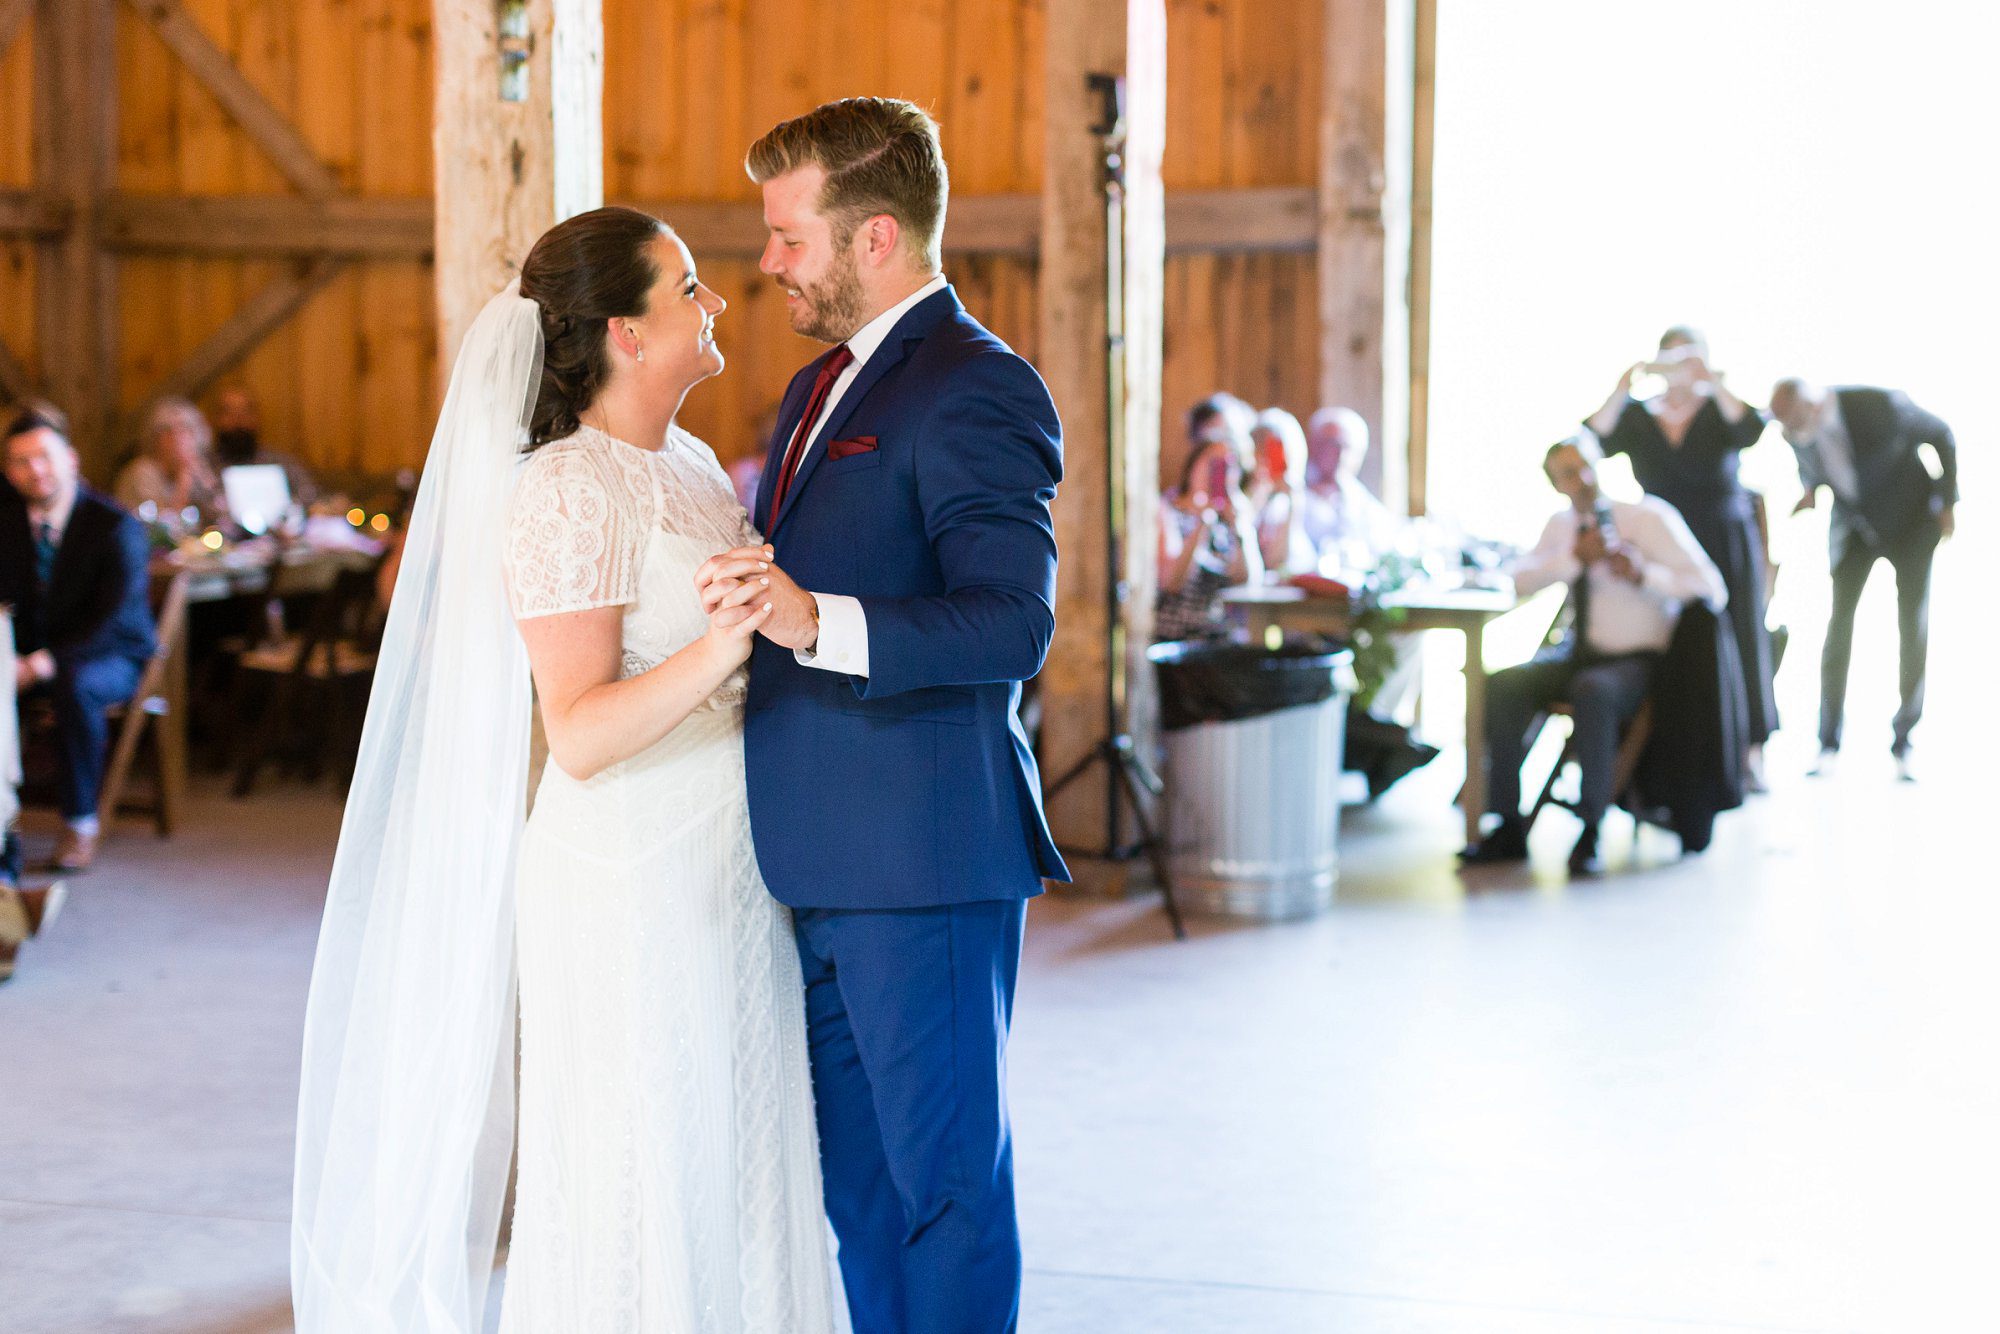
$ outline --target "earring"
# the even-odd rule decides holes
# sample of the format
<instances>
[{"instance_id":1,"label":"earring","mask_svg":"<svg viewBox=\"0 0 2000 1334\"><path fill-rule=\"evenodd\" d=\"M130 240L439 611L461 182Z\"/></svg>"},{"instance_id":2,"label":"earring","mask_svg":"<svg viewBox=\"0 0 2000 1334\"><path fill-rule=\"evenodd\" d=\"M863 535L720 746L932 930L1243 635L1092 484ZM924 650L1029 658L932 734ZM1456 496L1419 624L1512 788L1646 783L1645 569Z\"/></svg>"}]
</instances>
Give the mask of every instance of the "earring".
<instances>
[{"instance_id":1,"label":"earring","mask_svg":"<svg viewBox=\"0 0 2000 1334\"><path fill-rule=\"evenodd\" d=\"M645 360L643 346L638 346L635 351L635 359L642 364Z\"/></svg>"}]
</instances>

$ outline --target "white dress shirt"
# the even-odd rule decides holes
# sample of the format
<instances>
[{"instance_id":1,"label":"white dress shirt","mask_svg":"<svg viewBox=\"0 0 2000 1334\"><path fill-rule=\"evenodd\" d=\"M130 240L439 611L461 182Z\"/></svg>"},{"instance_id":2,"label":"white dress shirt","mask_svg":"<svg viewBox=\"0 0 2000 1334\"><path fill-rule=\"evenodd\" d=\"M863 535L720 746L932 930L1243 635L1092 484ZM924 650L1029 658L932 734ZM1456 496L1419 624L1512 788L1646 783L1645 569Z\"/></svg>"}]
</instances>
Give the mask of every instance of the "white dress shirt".
<instances>
[{"instance_id":1,"label":"white dress shirt","mask_svg":"<svg viewBox=\"0 0 2000 1334\"><path fill-rule=\"evenodd\" d=\"M864 609L859 600L851 596L813 592L819 615L819 637L813 650L795 650L795 659L802 665L857 676L869 676L869 649ZM946 277L939 273L902 301L871 320L845 342L853 359L835 381L819 420L811 425L812 434L801 451L796 471L802 470L806 459L833 420L842 400L866 363L880 347L898 321L916 305L946 286Z\"/></svg>"},{"instance_id":2,"label":"white dress shirt","mask_svg":"<svg viewBox=\"0 0 2000 1334\"><path fill-rule=\"evenodd\" d=\"M28 507L31 537L39 539L42 527L46 524L52 531L52 540L60 548L74 510L78 494L77 489L73 487L63 493L59 493L45 508Z\"/></svg>"},{"instance_id":3,"label":"white dress shirt","mask_svg":"<svg viewBox=\"0 0 2000 1334\"><path fill-rule=\"evenodd\" d=\"M1642 579L1636 584L1614 573L1607 560L1590 565L1589 611L1586 628L1588 648L1609 656L1667 649L1684 602L1697 598L1719 613L1726 606L1726 587L1719 572L1673 507L1651 496L1637 503L1610 502L1615 538L1638 552ZM1573 583L1583 571L1575 552L1580 517L1570 505L1550 519L1536 547L1516 561L1511 572L1518 593L1524 597L1554 583Z\"/></svg>"},{"instance_id":4,"label":"white dress shirt","mask_svg":"<svg viewBox=\"0 0 2000 1334\"><path fill-rule=\"evenodd\" d=\"M1822 472L1835 495L1851 503L1859 497L1858 473L1852 441L1835 393L1829 391L1814 420L1812 431L1812 442L1817 451Z\"/></svg>"}]
</instances>

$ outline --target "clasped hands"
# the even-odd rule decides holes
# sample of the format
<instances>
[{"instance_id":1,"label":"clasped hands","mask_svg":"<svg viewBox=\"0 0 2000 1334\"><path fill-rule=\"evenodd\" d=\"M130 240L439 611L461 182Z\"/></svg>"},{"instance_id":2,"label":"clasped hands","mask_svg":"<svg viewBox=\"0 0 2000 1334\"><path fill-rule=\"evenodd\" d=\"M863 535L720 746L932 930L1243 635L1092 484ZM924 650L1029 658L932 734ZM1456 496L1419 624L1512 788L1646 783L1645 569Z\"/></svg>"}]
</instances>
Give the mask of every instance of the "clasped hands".
<instances>
[{"instance_id":1,"label":"clasped hands","mask_svg":"<svg viewBox=\"0 0 2000 1334\"><path fill-rule=\"evenodd\" d=\"M1607 541L1602 529L1593 527L1579 533L1574 550L1575 557L1586 567L1599 561L1605 561L1616 576L1635 584L1642 582L1645 562L1637 551L1628 544L1614 540Z\"/></svg>"},{"instance_id":2,"label":"clasped hands","mask_svg":"<svg viewBox=\"0 0 2000 1334\"><path fill-rule=\"evenodd\" d=\"M726 630L740 626L769 607L769 611L756 630L781 647L809 651L817 644L819 628L817 605L811 594L798 586L775 562L771 545L740 547L711 557L696 571L694 582L703 611L715 627Z\"/></svg>"}]
</instances>

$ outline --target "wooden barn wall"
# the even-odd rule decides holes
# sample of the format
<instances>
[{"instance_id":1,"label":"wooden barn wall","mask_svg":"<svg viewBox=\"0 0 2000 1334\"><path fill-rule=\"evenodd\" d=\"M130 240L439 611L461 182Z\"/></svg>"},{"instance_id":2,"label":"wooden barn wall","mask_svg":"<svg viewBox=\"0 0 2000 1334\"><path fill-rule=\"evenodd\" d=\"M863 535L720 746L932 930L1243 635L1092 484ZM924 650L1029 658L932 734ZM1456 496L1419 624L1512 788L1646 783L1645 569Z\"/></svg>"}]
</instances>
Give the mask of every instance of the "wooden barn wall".
<instances>
[{"instance_id":1,"label":"wooden barn wall","mask_svg":"<svg viewBox=\"0 0 2000 1334\"><path fill-rule=\"evenodd\" d=\"M33 184L33 90L32 73L33 19L24 23L8 49L0 54L0 189L27 189ZM24 365L31 375L36 373L34 251L33 243L13 238L0 238L0 340Z\"/></svg>"},{"instance_id":2,"label":"wooden barn wall","mask_svg":"<svg viewBox=\"0 0 2000 1334\"><path fill-rule=\"evenodd\" d=\"M374 197L427 197L431 191L432 65L429 0L187 0L192 15L257 88L290 119L346 189ZM227 382L247 385L263 405L267 438L292 447L322 469L379 473L422 460L435 407L434 295L428 263L373 261L349 267L259 347ZM286 181L130 7L120 6L118 40L120 115L118 187L132 193L286 193ZM120 265L123 347L119 381L123 408L138 410L151 387L280 270L274 263L148 256Z\"/></svg>"},{"instance_id":3,"label":"wooden barn wall","mask_svg":"<svg viewBox=\"0 0 2000 1334\"><path fill-rule=\"evenodd\" d=\"M703 0L606 0L606 189L610 198L755 201L758 193L742 169L744 150L764 128L834 97L862 92L909 98L929 108L940 122L955 195L1039 191L1042 126L1039 116L1044 5L1037 0L849 0L841 5ZM727 461L760 447L755 424L772 412L792 374L824 348L791 333L776 287L750 260L718 261L695 257L705 280L731 304L717 328L730 370L692 393L682 419ZM1018 258L948 257L947 267L969 309L1024 355L1032 356L1037 317L1034 264Z\"/></svg>"},{"instance_id":4,"label":"wooden barn wall","mask_svg":"<svg viewBox=\"0 0 2000 1334\"><path fill-rule=\"evenodd\" d=\"M605 0L607 193L617 199L754 200L740 157L757 131L830 97L862 90L917 99L940 117L956 194L1027 193L1040 189L1043 0L614 0ZM198 22L300 131L349 189L371 196L423 197L431 190L430 0L186 0ZM269 435L324 468L375 473L418 462L427 444L437 389L429 265L374 260L350 266L233 374L263 401ZM1168 188L1311 184L1315 161L1320 0L1169 0L1170 82ZM1315 378L1314 267L1311 255L1171 255L1167 271L1166 468L1179 465L1181 413L1204 392L1226 387L1255 402L1309 411ZM284 180L130 8L119 6L119 189L137 193L284 193ZM127 409L278 271L272 263L144 256L121 262L121 400ZM772 286L749 261L709 260L703 275L731 303L719 329L731 371L692 394L684 419L728 460L758 447L754 426L815 347L790 333ZM1037 321L1034 262L1012 257L953 257L947 265L970 309L1030 358ZM0 187L31 180L31 36L26 30L0 61ZM24 243L0 244L0 337L33 368L32 254Z\"/></svg>"},{"instance_id":5,"label":"wooden barn wall","mask_svg":"<svg viewBox=\"0 0 2000 1334\"><path fill-rule=\"evenodd\" d=\"M1167 190L1314 184L1316 176L1323 0L1168 0L1168 127L1163 171ZM1186 457L1184 419L1189 406L1216 389L1232 391L1258 407L1281 406L1304 417L1313 409L1317 383L1316 265L1312 254L1169 255L1166 267L1162 472L1171 483Z\"/></svg>"}]
</instances>

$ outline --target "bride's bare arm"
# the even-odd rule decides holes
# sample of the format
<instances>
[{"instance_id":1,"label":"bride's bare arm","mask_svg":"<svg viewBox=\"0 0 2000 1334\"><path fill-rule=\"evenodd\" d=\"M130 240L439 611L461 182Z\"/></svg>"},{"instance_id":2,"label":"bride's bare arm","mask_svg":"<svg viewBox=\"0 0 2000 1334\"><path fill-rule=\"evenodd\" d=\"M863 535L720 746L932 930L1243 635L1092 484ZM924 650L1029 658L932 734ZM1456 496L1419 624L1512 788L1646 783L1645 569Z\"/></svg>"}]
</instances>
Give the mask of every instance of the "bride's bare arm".
<instances>
[{"instance_id":1,"label":"bride's bare arm","mask_svg":"<svg viewBox=\"0 0 2000 1334\"><path fill-rule=\"evenodd\" d=\"M529 655L552 760L574 779L585 780L657 743L696 710L748 657L756 632L770 614L769 604L748 606L765 588L755 581L745 581L710 614L710 631L649 671L621 680L623 608L613 606L516 620Z\"/></svg>"}]
</instances>

